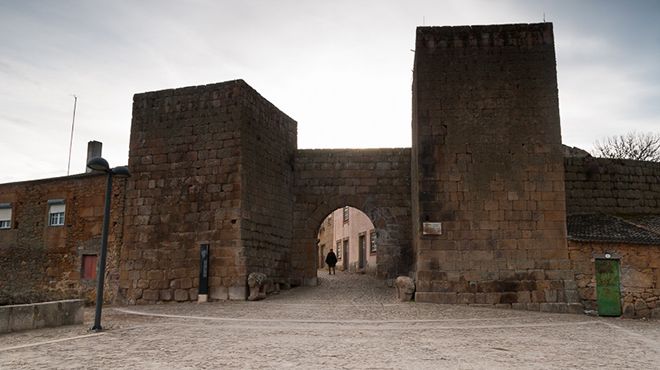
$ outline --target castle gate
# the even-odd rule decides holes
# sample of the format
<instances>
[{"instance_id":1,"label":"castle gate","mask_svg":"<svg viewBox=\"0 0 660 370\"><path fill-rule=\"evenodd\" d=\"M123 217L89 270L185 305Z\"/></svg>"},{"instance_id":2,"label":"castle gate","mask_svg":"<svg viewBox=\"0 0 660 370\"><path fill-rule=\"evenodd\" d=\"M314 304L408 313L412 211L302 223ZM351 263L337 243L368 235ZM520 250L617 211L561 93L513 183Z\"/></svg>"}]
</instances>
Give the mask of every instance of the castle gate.
<instances>
[{"instance_id":1,"label":"castle gate","mask_svg":"<svg viewBox=\"0 0 660 370\"><path fill-rule=\"evenodd\" d=\"M294 176L294 224L292 248L292 282L300 284L314 284L316 279L316 240L319 227L324 218L337 208L348 206L360 209L370 218L376 228L378 249L377 260L377 277L390 278L400 274L408 274L412 265L411 230L410 148L396 148L394 149L364 149L298 150L296 154Z\"/></svg>"}]
</instances>

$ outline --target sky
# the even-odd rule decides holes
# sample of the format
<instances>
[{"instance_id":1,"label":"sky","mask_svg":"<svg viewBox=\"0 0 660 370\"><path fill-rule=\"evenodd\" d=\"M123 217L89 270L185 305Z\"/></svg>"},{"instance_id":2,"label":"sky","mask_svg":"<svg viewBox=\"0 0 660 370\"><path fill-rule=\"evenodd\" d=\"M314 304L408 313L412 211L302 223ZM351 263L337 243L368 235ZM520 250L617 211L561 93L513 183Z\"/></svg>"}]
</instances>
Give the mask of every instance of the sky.
<instances>
[{"instance_id":1,"label":"sky","mask_svg":"<svg viewBox=\"0 0 660 370\"><path fill-rule=\"evenodd\" d=\"M56 1L0 0L0 183L63 176L67 173L74 95L78 96L72 149L71 174L84 172L87 142L94 139L103 142L103 155L112 166L127 165L133 93L242 79L298 123L298 148L348 148L409 147L411 143L411 88L416 26L437 26L553 22L555 35L562 135L563 143L591 150L596 139L631 131L660 132L660 1L530 1L450 1L274 0L104 1L62 0Z\"/></svg>"}]
</instances>

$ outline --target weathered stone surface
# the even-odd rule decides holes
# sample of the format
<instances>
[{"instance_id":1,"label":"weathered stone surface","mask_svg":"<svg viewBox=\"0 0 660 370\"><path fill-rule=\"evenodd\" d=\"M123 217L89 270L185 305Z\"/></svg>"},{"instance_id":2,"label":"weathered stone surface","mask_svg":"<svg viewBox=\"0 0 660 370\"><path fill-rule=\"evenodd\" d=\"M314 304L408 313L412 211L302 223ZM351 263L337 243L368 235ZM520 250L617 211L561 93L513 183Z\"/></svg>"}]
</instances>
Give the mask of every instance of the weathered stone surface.
<instances>
[{"instance_id":1,"label":"weathered stone surface","mask_svg":"<svg viewBox=\"0 0 660 370\"><path fill-rule=\"evenodd\" d=\"M565 313L569 312L569 308L568 304L564 303L541 303L540 306L540 311L544 312Z\"/></svg>"},{"instance_id":2,"label":"weathered stone surface","mask_svg":"<svg viewBox=\"0 0 660 370\"><path fill-rule=\"evenodd\" d=\"M21 305L12 306L10 315L9 326L10 331L18 331L32 329L34 328L34 306L29 304Z\"/></svg>"},{"instance_id":3,"label":"weathered stone surface","mask_svg":"<svg viewBox=\"0 0 660 370\"><path fill-rule=\"evenodd\" d=\"M652 309L651 308L649 315L649 317L654 318L660 318L660 307L656 307Z\"/></svg>"},{"instance_id":4,"label":"weathered stone surface","mask_svg":"<svg viewBox=\"0 0 660 370\"><path fill-rule=\"evenodd\" d=\"M452 292L474 295L474 303L490 303L504 308L519 303L566 302L562 280L573 280L566 244L564 170L560 131L552 24L548 23L467 27L418 27L413 77L413 129L412 170L413 247L416 258L418 292L415 296L425 300L451 302L458 295L444 296ZM426 222L442 223L442 235L423 235L421 225ZM467 295L460 295L455 301L470 302Z\"/></svg>"},{"instance_id":5,"label":"weathered stone surface","mask_svg":"<svg viewBox=\"0 0 660 370\"><path fill-rule=\"evenodd\" d=\"M526 304L527 310L534 311L540 311L540 303L528 303Z\"/></svg>"},{"instance_id":6,"label":"weathered stone surface","mask_svg":"<svg viewBox=\"0 0 660 370\"><path fill-rule=\"evenodd\" d=\"M82 298L91 303L95 298L95 280L87 280L82 275L83 255L95 255L99 253L106 178L101 174L91 173L65 177L5 184L0 184L0 203L9 203L12 207L12 229L0 229L0 304L18 304L51 301L64 298ZM108 248L106 286L104 291L106 301L114 300L118 287L118 276L116 272L119 255L119 246L122 240L123 200L125 181L119 178L113 181L111 218ZM65 218L63 226L48 226L48 200L63 199L65 204Z\"/></svg>"},{"instance_id":7,"label":"weathered stone surface","mask_svg":"<svg viewBox=\"0 0 660 370\"><path fill-rule=\"evenodd\" d=\"M660 163L629 160L597 158L588 157L586 158L566 158L565 163L565 179L567 209L569 213L585 213L600 212L612 214L657 214L660 207L660 182L656 179L660 178Z\"/></svg>"},{"instance_id":8,"label":"weathered stone surface","mask_svg":"<svg viewBox=\"0 0 660 370\"><path fill-rule=\"evenodd\" d=\"M398 301L405 302L410 301L413 299L415 292L415 284L413 279L407 276L400 276L396 278L394 285L395 285L397 296Z\"/></svg>"},{"instance_id":9,"label":"weathered stone surface","mask_svg":"<svg viewBox=\"0 0 660 370\"><path fill-rule=\"evenodd\" d=\"M4 333L12 331L17 331L65 325L81 324L83 321L83 316L84 300L63 300L61 301L56 301L31 304L0 306L0 333Z\"/></svg>"},{"instance_id":10,"label":"weathered stone surface","mask_svg":"<svg viewBox=\"0 0 660 370\"><path fill-rule=\"evenodd\" d=\"M189 299L188 292L187 290L183 289L175 289L174 292L174 300L179 301L186 301Z\"/></svg>"},{"instance_id":11,"label":"weathered stone surface","mask_svg":"<svg viewBox=\"0 0 660 370\"><path fill-rule=\"evenodd\" d=\"M162 301L171 301L172 299L172 290L170 289L164 289L159 291L159 299Z\"/></svg>"},{"instance_id":12,"label":"weathered stone surface","mask_svg":"<svg viewBox=\"0 0 660 370\"><path fill-rule=\"evenodd\" d=\"M439 292L423 292L415 291L415 302L424 302L444 304L456 304L458 300L458 295L454 292L445 293Z\"/></svg>"},{"instance_id":13,"label":"weathered stone surface","mask_svg":"<svg viewBox=\"0 0 660 370\"><path fill-rule=\"evenodd\" d=\"M62 317L63 309L62 304L54 303L40 303L38 304L34 304L33 328L40 328L50 326L58 326L62 325Z\"/></svg>"},{"instance_id":14,"label":"weathered stone surface","mask_svg":"<svg viewBox=\"0 0 660 370\"><path fill-rule=\"evenodd\" d=\"M247 299L250 301L260 300L265 299L267 294L268 290L272 290L272 281L265 274L257 272L251 272L248 277L248 285L250 294Z\"/></svg>"},{"instance_id":15,"label":"weathered stone surface","mask_svg":"<svg viewBox=\"0 0 660 370\"><path fill-rule=\"evenodd\" d=\"M246 300L247 296L247 287L245 286L232 286L228 288L228 299L231 300Z\"/></svg>"},{"instance_id":16,"label":"weathered stone surface","mask_svg":"<svg viewBox=\"0 0 660 370\"><path fill-rule=\"evenodd\" d=\"M211 299L222 300L227 300L228 298L228 289L227 287L219 286L215 286L210 288L209 292L209 296Z\"/></svg>"},{"instance_id":17,"label":"weathered stone surface","mask_svg":"<svg viewBox=\"0 0 660 370\"><path fill-rule=\"evenodd\" d=\"M142 293L142 299L149 301L155 301L159 299L159 291L157 290L144 290Z\"/></svg>"},{"instance_id":18,"label":"weathered stone surface","mask_svg":"<svg viewBox=\"0 0 660 370\"><path fill-rule=\"evenodd\" d=\"M623 316L632 317L635 315L634 305L631 303L625 302L627 303L623 303L622 308L622 312Z\"/></svg>"},{"instance_id":19,"label":"weathered stone surface","mask_svg":"<svg viewBox=\"0 0 660 370\"><path fill-rule=\"evenodd\" d=\"M10 309L6 307L0 307L0 333L5 333L10 331L10 323L11 309Z\"/></svg>"},{"instance_id":20,"label":"weathered stone surface","mask_svg":"<svg viewBox=\"0 0 660 370\"><path fill-rule=\"evenodd\" d=\"M652 288L654 285L654 271L651 269L638 270L633 268L627 268L623 267L625 268L621 268L621 284L624 286L634 288Z\"/></svg>"}]
</instances>

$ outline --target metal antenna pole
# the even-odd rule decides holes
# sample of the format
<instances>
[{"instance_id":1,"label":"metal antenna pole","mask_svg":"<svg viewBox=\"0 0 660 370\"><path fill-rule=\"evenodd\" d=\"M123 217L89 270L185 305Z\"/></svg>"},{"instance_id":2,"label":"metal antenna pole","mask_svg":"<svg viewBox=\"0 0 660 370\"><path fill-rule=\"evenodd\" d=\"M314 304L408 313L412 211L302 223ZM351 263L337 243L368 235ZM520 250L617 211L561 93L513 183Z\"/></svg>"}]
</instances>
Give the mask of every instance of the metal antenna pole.
<instances>
[{"instance_id":1,"label":"metal antenna pole","mask_svg":"<svg viewBox=\"0 0 660 370\"><path fill-rule=\"evenodd\" d=\"M67 176L69 176L70 172L71 155L72 149L72 145L74 132L75 118L77 102L77 96L73 95L74 99L73 116L72 121L72 125L70 139L69 151L68 155Z\"/></svg>"}]
</instances>

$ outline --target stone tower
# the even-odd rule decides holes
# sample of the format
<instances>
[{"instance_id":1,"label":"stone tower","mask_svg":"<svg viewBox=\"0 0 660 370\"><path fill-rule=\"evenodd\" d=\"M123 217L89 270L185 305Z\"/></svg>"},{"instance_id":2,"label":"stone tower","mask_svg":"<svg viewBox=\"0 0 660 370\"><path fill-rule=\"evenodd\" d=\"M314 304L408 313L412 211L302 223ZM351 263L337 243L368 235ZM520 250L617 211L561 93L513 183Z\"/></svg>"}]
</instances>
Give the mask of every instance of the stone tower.
<instances>
[{"instance_id":1,"label":"stone tower","mask_svg":"<svg viewBox=\"0 0 660 370\"><path fill-rule=\"evenodd\" d=\"M258 271L265 273L276 281L286 281L289 275L293 193L293 159L296 149L296 123L241 80L138 94L134 98L129 161L132 177L127 184L123 247L121 253L120 282L120 296L129 303L145 303L174 300L180 301L197 300L200 244L208 244L210 249L209 274L209 294L211 299L246 299L246 273Z\"/></svg>"},{"instance_id":2,"label":"stone tower","mask_svg":"<svg viewBox=\"0 0 660 370\"><path fill-rule=\"evenodd\" d=\"M416 300L445 303L507 304L520 308L559 307L577 300L567 249L564 181L552 23L460 27L419 27L417 31L413 87L413 124L412 173L413 239L416 275L418 282Z\"/></svg>"}]
</instances>

